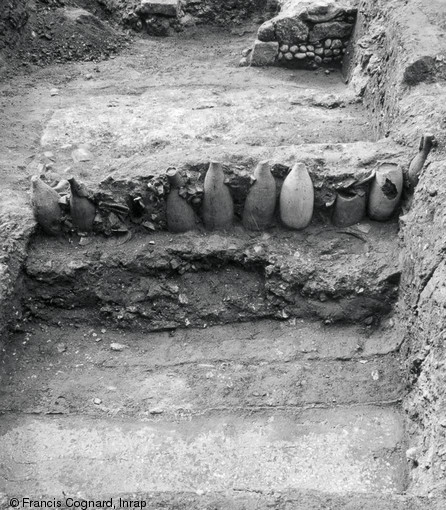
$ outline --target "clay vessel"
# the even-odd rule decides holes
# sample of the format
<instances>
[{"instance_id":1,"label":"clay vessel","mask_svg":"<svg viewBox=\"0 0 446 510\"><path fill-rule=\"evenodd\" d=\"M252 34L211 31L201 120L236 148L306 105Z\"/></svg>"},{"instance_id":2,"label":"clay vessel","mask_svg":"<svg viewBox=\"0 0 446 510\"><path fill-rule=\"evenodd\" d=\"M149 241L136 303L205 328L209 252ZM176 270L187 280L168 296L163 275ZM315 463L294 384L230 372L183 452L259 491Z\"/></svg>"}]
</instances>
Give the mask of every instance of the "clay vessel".
<instances>
[{"instance_id":1,"label":"clay vessel","mask_svg":"<svg viewBox=\"0 0 446 510\"><path fill-rule=\"evenodd\" d=\"M89 194L87 189L84 184L79 182L73 177L67 180L69 181L71 190L70 203L70 208L73 225L77 230L84 232L88 232L92 230L96 212L96 208L93 202L88 198Z\"/></svg>"},{"instance_id":2,"label":"clay vessel","mask_svg":"<svg viewBox=\"0 0 446 510\"><path fill-rule=\"evenodd\" d=\"M62 215L59 203L60 196L57 192L44 182L37 176L33 176L31 179L31 183L32 205L35 218L37 222L45 233L52 235L56 235L60 233L61 229L61 223Z\"/></svg>"},{"instance_id":3,"label":"clay vessel","mask_svg":"<svg viewBox=\"0 0 446 510\"><path fill-rule=\"evenodd\" d=\"M418 183L420 175L425 163L428 156L431 150L433 145L434 137L432 134L425 134L421 139L418 153L412 160L410 164L408 172L409 180L411 187L415 187Z\"/></svg>"},{"instance_id":4,"label":"clay vessel","mask_svg":"<svg viewBox=\"0 0 446 510\"><path fill-rule=\"evenodd\" d=\"M188 202L179 195L179 190L184 184L183 180L179 172L175 169L167 171L168 178L171 186L171 190L167 198L166 205L167 226L169 231L177 233L184 232L195 229L197 220L194 210Z\"/></svg>"},{"instance_id":5,"label":"clay vessel","mask_svg":"<svg viewBox=\"0 0 446 510\"><path fill-rule=\"evenodd\" d=\"M353 192L348 193L338 192L333 213L332 221L335 226L341 227L345 227L353 225L361 221L365 215L367 201L365 191L362 194Z\"/></svg>"},{"instance_id":6,"label":"clay vessel","mask_svg":"<svg viewBox=\"0 0 446 510\"><path fill-rule=\"evenodd\" d=\"M248 193L245 204L242 221L245 228L252 230L261 230L268 227L271 223L273 218L276 202L276 182L270 171L270 166L268 161L264 161L259 163L254 172L255 182Z\"/></svg>"},{"instance_id":7,"label":"clay vessel","mask_svg":"<svg viewBox=\"0 0 446 510\"><path fill-rule=\"evenodd\" d=\"M226 229L230 228L233 222L234 212L234 206L232 197L228 188L224 183L224 174L222 164L215 162L211 162L204 181L203 216L205 227L210 230Z\"/></svg>"},{"instance_id":8,"label":"clay vessel","mask_svg":"<svg viewBox=\"0 0 446 510\"><path fill-rule=\"evenodd\" d=\"M282 222L287 226L293 229L302 229L308 226L312 219L314 203L314 190L311 178L304 164L302 163L296 163L286 178L283 184L280 196L280 211Z\"/></svg>"},{"instance_id":9,"label":"clay vessel","mask_svg":"<svg viewBox=\"0 0 446 510\"><path fill-rule=\"evenodd\" d=\"M394 163L381 163L381 165L377 168L375 178L372 182L370 192L368 206L368 214L371 219L381 221L388 220L394 213L400 201L403 187L403 175L401 167Z\"/></svg>"}]
</instances>

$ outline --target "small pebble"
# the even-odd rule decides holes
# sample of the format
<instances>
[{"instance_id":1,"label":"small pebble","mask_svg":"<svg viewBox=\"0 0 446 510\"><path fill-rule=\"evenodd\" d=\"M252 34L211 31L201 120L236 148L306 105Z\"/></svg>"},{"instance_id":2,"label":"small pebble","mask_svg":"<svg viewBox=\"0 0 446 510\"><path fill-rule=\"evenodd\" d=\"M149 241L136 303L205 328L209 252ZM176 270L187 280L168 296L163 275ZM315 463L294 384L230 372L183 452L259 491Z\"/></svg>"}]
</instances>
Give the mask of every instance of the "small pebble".
<instances>
[{"instance_id":1,"label":"small pebble","mask_svg":"<svg viewBox=\"0 0 446 510\"><path fill-rule=\"evenodd\" d=\"M50 94L51 96L55 96L59 95L59 90L60 89L54 88L50 90Z\"/></svg>"},{"instance_id":2,"label":"small pebble","mask_svg":"<svg viewBox=\"0 0 446 510\"><path fill-rule=\"evenodd\" d=\"M99 398L95 398L93 402L94 402L95 405L100 405L102 402L103 401Z\"/></svg>"},{"instance_id":3,"label":"small pebble","mask_svg":"<svg viewBox=\"0 0 446 510\"><path fill-rule=\"evenodd\" d=\"M330 48L332 43L332 40L331 39L327 39L325 42L325 48Z\"/></svg>"},{"instance_id":4,"label":"small pebble","mask_svg":"<svg viewBox=\"0 0 446 510\"><path fill-rule=\"evenodd\" d=\"M57 344L57 349L58 353L62 353L66 351L67 349L67 348L66 344L62 343L58 343L60 344Z\"/></svg>"},{"instance_id":5,"label":"small pebble","mask_svg":"<svg viewBox=\"0 0 446 510\"><path fill-rule=\"evenodd\" d=\"M82 246L86 246L92 243L92 239L87 237L82 237L79 241L79 245Z\"/></svg>"},{"instance_id":6,"label":"small pebble","mask_svg":"<svg viewBox=\"0 0 446 510\"><path fill-rule=\"evenodd\" d=\"M92 153L85 147L81 146L79 147L73 151L71 155L73 160L77 163L78 162L85 162L89 161L93 158Z\"/></svg>"},{"instance_id":7,"label":"small pebble","mask_svg":"<svg viewBox=\"0 0 446 510\"><path fill-rule=\"evenodd\" d=\"M289 52L286 52L288 53L284 53L286 54L284 55L287 60L292 60L293 58L293 54Z\"/></svg>"},{"instance_id":8,"label":"small pebble","mask_svg":"<svg viewBox=\"0 0 446 510\"><path fill-rule=\"evenodd\" d=\"M279 48L282 53L284 53L288 52L289 48L289 46L285 44L283 45L279 47L281 48Z\"/></svg>"},{"instance_id":9,"label":"small pebble","mask_svg":"<svg viewBox=\"0 0 446 510\"><path fill-rule=\"evenodd\" d=\"M181 293L178 297L180 304L188 304L189 302L189 301L186 295L182 294Z\"/></svg>"},{"instance_id":10,"label":"small pebble","mask_svg":"<svg viewBox=\"0 0 446 510\"><path fill-rule=\"evenodd\" d=\"M296 53L298 51L298 47L294 45L290 47L289 51L293 53Z\"/></svg>"},{"instance_id":11,"label":"small pebble","mask_svg":"<svg viewBox=\"0 0 446 510\"><path fill-rule=\"evenodd\" d=\"M370 232L371 228L372 227L368 224L359 224L355 227L359 230L364 233L366 233Z\"/></svg>"},{"instance_id":12,"label":"small pebble","mask_svg":"<svg viewBox=\"0 0 446 510\"><path fill-rule=\"evenodd\" d=\"M110 344L110 348L112 351L116 351L118 352L123 351L126 347L125 345L118 343L112 343Z\"/></svg>"},{"instance_id":13,"label":"small pebble","mask_svg":"<svg viewBox=\"0 0 446 510\"><path fill-rule=\"evenodd\" d=\"M90 73L85 76L86 80L91 80L93 77L94 76Z\"/></svg>"},{"instance_id":14,"label":"small pebble","mask_svg":"<svg viewBox=\"0 0 446 510\"><path fill-rule=\"evenodd\" d=\"M297 53L295 54L295 58L296 58L300 60L302 60L306 58L306 54L304 53Z\"/></svg>"}]
</instances>

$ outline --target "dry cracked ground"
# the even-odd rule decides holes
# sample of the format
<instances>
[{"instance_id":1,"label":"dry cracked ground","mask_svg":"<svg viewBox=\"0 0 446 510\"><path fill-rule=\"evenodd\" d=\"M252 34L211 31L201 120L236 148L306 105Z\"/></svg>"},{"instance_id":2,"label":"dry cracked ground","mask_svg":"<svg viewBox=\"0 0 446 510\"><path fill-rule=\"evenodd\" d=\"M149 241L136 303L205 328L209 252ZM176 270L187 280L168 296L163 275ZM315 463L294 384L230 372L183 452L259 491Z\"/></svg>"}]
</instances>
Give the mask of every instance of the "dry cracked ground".
<instances>
[{"instance_id":1,"label":"dry cracked ground","mask_svg":"<svg viewBox=\"0 0 446 510\"><path fill-rule=\"evenodd\" d=\"M116 239L33 239L22 284L26 297L24 319L5 345L1 366L0 490L9 495L88 498L123 497L147 500L151 508L422 509L427 502L404 495L407 486L404 424L399 404L407 389L399 352L401 336L390 313L398 284L396 224L365 222L343 231L320 221L302 234L275 228L270 233L248 234L237 225L228 235L201 232L176 236L164 233L142 234ZM164 173L168 167L189 168L216 159L251 173L258 160L267 159L287 167L300 158L329 178L341 180L365 172L380 157L401 157L391 142L375 143L368 115L336 71L328 73L266 68L237 67L241 52L254 38L251 31L239 36L212 29L200 29L190 34L164 39L137 39L126 51L106 62L50 66L30 75L18 76L0 86L1 106L0 174L3 190L2 206L27 211L29 177L45 167L58 179L73 173L93 188L109 178L126 182ZM91 161L74 162L71 152L86 143L92 155Z\"/></svg>"}]
</instances>

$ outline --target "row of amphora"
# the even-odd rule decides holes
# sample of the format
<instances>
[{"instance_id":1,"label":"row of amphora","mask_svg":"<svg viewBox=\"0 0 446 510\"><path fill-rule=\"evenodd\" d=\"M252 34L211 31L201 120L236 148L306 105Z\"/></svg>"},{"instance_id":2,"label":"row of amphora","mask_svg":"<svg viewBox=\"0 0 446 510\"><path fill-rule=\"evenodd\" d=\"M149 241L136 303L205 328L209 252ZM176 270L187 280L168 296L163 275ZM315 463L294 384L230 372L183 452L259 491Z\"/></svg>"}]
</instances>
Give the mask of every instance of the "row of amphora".
<instances>
[{"instance_id":1,"label":"row of amphora","mask_svg":"<svg viewBox=\"0 0 446 510\"><path fill-rule=\"evenodd\" d=\"M338 194L334 208L333 221L338 226L352 225L362 220L367 208L369 217L376 220L385 221L393 215L400 201L403 185L403 172L397 164L385 162L381 164L376 171L369 194L367 207L366 193ZM282 222L287 226L294 229L303 229L311 222L314 204L314 191L312 182L304 163L297 163L285 179L280 195L280 214ZM260 162L254 173L255 181L247 196L243 214L243 223L246 228L254 230L266 229L272 222L276 206L276 182L271 173L269 162ZM203 217L204 226L210 230L228 228L233 224L234 208L232 197L228 188L224 183L223 167L220 163L212 162L206 175L204 184ZM60 197L56 190L47 185L37 176L32 177L32 202L36 220L46 233L56 235L61 232L62 214L59 203ZM171 191L167 199L166 209L168 229L173 232L182 232L195 229L198 221L195 212L188 202L179 195L183 181L178 171L172 170L167 172L171 185ZM88 191L72 177L69 181L71 189L70 210L74 226L80 231L92 231L96 210L95 204L88 197ZM409 166L409 180L412 187L417 184L419 175L430 151L434 139L433 135L425 135L422 139L418 153Z\"/></svg>"},{"instance_id":2,"label":"row of amphora","mask_svg":"<svg viewBox=\"0 0 446 510\"><path fill-rule=\"evenodd\" d=\"M279 197L281 222L289 228L299 230L306 228L312 220L314 205L314 190L311 178L304 163L296 163L285 179ZM272 224L277 202L276 182L271 172L269 161L259 162L254 174L255 181L247 196L242 217L243 225L249 230L263 230ZM234 219L234 206L231 194L224 182L223 166L219 163L212 161L206 174L204 184L204 194L202 210L204 226L209 230L223 230L231 227ZM385 221L393 215L400 201L403 185L403 175L400 167L393 163L382 163L377 170L371 187L368 203L368 214L371 219ZM196 228L197 218L194 210L185 199L180 196L180 189L184 184L178 171L172 170L167 173L171 184L171 192L168 197L166 207L168 229L173 232L183 232ZM366 193L350 194L339 194L336 201L333 218L334 223L340 226L352 225L362 220L366 212L367 204Z\"/></svg>"},{"instance_id":3,"label":"row of amphora","mask_svg":"<svg viewBox=\"0 0 446 510\"><path fill-rule=\"evenodd\" d=\"M399 205L403 188L403 172L399 165L389 162L382 162L376 170L367 201L366 193L338 193L333 211L333 224L346 227L357 223L363 219L367 211L369 217L374 220L383 221L390 219ZM280 195L280 216L283 223L290 228L299 230L308 226L313 216L314 200L314 187L304 163L296 163L284 181ZM246 228L253 230L262 230L271 225L276 207L276 182L271 173L269 162L260 162L254 173L255 182L248 193L243 213L243 223ZM222 165L218 163L211 163L204 182L203 219L204 224L209 230L229 228L233 223L234 209L232 198L228 188L224 184L224 177ZM167 201L167 211L168 229L174 232L181 232L195 228L197 218L192 208L179 194L179 189L183 183L180 175L175 170L168 173L172 189ZM425 134L421 139L418 153L411 161L408 172L409 186L413 189L417 185L420 174L435 141L433 134Z\"/></svg>"}]
</instances>

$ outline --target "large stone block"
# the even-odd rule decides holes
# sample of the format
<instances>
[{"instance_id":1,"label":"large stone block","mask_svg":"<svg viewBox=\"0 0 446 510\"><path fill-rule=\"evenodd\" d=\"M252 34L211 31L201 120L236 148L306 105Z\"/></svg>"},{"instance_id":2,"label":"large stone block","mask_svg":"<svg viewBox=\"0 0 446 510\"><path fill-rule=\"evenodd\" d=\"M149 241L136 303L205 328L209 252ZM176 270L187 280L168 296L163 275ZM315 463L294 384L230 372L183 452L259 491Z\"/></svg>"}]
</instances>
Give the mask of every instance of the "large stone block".
<instances>
[{"instance_id":1,"label":"large stone block","mask_svg":"<svg viewBox=\"0 0 446 510\"><path fill-rule=\"evenodd\" d=\"M266 42L275 41L276 39L275 29L274 25L273 20L268 20L260 26L258 30L257 37L260 41Z\"/></svg>"},{"instance_id":2,"label":"large stone block","mask_svg":"<svg viewBox=\"0 0 446 510\"><path fill-rule=\"evenodd\" d=\"M317 2L309 2L300 4L301 13L300 16L302 20L314 23L323 23L331 21L340 16L347 16L356 15L356 9L347 4L339 3L341 2L335 3L332 1L326 1L322 0Z\"/></svg>"},{"instance_id":3,"label":"large stone block","mask_svg":"<svg viewBox=\"0 0 446 510\"><path fill-rule=\"evenodd\" d=\"M275 27L276 38L279 42L287 44L293 44L305 42L307 40L309 33L309 29L307 25L298 18L279 17L273 20Z\"/></svg>"},{"instance_id":4,"label":"large stone block","mask_svg":"<svg viewBox=\"0 0 446 510\"><path fill-rule=\"evenodd\" d=\"M353 29L353 25L349 23L341 22L328 22L326 23L322 23L315 25L313 29L310 34L309 41L314 42L319 41L327 39L342 39L350 36Z\"/></svg>"},{"instance_id":5,"label":"large stone block","mask_svg":"<svg viewBox=\"0 0 446 510\"><path fill-rule=\"evenodd\" d=\"M139 11L144 14L151 15L155 14L158 15L162 15L170 17L177 17L179 10L179 0L141 0L141 6Z\"/></svg>"},{"instance_id":6,"label":"large stone block","mask_svg":"<svg viewBox=\"0 0 446 510\"><path fill-rule=\"evenodd\" d=\"M275 62L278 54L279 46L278 42L265 42L257 40L256 39L251 55L250 65L254 66L264 66L273 65Z\"/></svg>"}]
</instances>

